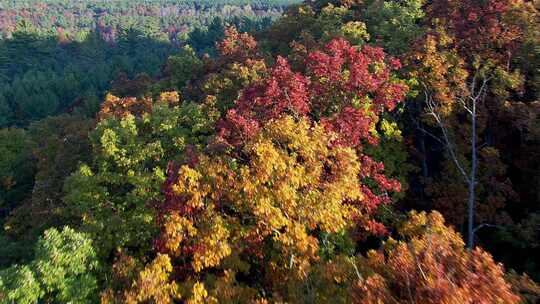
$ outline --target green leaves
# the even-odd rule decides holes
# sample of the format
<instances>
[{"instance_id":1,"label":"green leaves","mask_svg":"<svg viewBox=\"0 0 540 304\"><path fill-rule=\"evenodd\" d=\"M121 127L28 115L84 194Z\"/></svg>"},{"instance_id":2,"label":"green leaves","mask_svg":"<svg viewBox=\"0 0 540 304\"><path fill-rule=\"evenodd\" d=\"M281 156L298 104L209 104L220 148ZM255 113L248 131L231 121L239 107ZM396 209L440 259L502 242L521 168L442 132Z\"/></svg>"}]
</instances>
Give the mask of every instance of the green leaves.
<instances>
[{"instance_id":1,"label":"green leaves","mask_svg":"<svg viewBox=\"0 0 540 304\"><path fill-rule=\"evenodd\" d=\"M363 19L367 24L368 31L374 39L376 44L382 46L388 54L399 55L407 51L414 39L420 36L423 30L419 23L424 16L423 7L425 0L405 0L403 1L372 1L365 9L363 13Z\"/></svg>"},{"instance_id":2,"label":"green leaves","mask_svg":"<svg viewBox=\"0 0 540 304\"><path fill-rule=\"evenodd\" d=\"M30 191L33 184L33 176L34 168L32 160L32 150L33 144L25 130L12 128L14 129L0 129L0 210L11 211L20 201L26 197Z\"/></svg>"},{"instance_id":3,"label":"green leaves","mask_svg":"<svg viewBox=\"0 0 540 304\"><path fill-rule=\"evenodd\" d=\"M44 292L35 276L35 274L29 266L15 266L0 272L0 303L5 304L11 303L32 304L37 302L40 298L44 296Z\"/></svg>"},{"instance_id":4,"label":"green leaves","mask_svg":"<svg viewBox=\"0 0 540 304\"><path fill-rule=\"evenodd\" d=\"M49 301L54 299L58 303L94 303L97 289L97 281L93 273L98 267L95 251L92 246L92 242L87 235L75 231L65 226L61 232L53 228L46 231L43 237L39 239L35 247L35 259L27 265L16 265L0 272L0 303L35 303L41 300Z\"/></svg>"},{"instance_id":5,"label":"green leaves","mask_svg":"<svg viewBox=\"0 0 540 304\"><path fill-rule=\"evenodd\" d=\"M179 53L169 57L167 65L167 71L170 78L168 79L170 88L179 89L184 88L187 83L190 79L193 79L201 74L203 68L203 64L201 60L196 54L194 50L189 46L185 46Z\"/></svg>"},{"instance_id":6,"label":"green leaves","mask_svg":"<svg viewBox=\"0 0 540 304\"><path fill-rule=\"evenodd\" d=\"M79 233L66 226L61 232L53 228L46 231L43 238L38 241L35 251L36 258L32 264L39 279L45 288L46 293L57 292L56 299L61 302L75 301L76 302L85 302L97 288L97 283L91 272L97 268L96 254L92 246L92 242L85 234Z\"/></svg>"},{"instance_id":7,"label":"green leaves","mask_svg":"<svg viewBox=\"0 0 540 304\"><path fill-rule=\"evenodd\" d=\"M137 103L146 102L151 113L143 112L135 116L127 111L124 116L108 118L100 122L90 136L94 152L93 163L83 165L66 182L66 195L65 200L74 211L75 215L82 220L84 230L89 232L98 242L98 251L101 256L106 257L117 247L129 247L142 254L151 248L151 240L156 232L153 204L162 199L161 186L165 180L165 172L169 161L187 161L185 153L188 148L200 149L212 133L214 120L203 106L189 103L172 106L161 100L155 102L146 100L131 100L133 108L137 108ZM112 99L121 104L123 99ZM166 98L164 93L161 98Z\"/></svg>"}]
</instances>

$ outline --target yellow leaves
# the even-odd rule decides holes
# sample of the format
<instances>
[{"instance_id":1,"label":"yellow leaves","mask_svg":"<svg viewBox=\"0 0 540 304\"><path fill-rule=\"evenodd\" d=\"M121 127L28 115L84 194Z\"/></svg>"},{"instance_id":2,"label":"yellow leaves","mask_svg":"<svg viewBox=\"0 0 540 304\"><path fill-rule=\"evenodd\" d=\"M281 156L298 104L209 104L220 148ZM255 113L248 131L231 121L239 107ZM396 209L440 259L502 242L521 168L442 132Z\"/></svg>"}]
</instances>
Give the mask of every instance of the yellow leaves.
<instances>
[{"instance_id":1,"label":"yellow leaves","mask_svg":"<svg viewBox=\"0 0 540 304\"><path fill-rule=\"evenodd\" d=\"M208 294L204 286L204 284L198 282L194 284L192 292L193 292L192 299L188 300L187 304L193 304L202 303L202 300L208 297Z\"/></svg>"},{"instance_id":2,"label":"yellow leaves","mask_svg":"<svg viewBox=\"0 0 540 304\"><path fill-rule=\"evenodd\" d=\"M219 265L223 259L231 254L231 248L228 242L229 233L228 229L224 226L224 222L222 218L216 215L208 228L201 232L203 236L198 238L198 244L202 249L195 252L193 258L192 266L197 273L207 268Z\"/></svg>"},{"instance_id":3,"label":"yellow leaves","mask_svg":"<svg viewBox=\"0 0 540 304\"><path fill-rule=\"evenodd\" d=\"M245 145L241 155L200 156L196 167L183 166L179 168L178 177L173 183L171 204L175 204L164 218L161 240L169 254L180 259L182 267L191 266L193 273L186 281L193 282L220 273L218 281L226 285L223 270L241 272L253 267L253 258L263 263L255 267L264 267L271 281L284 286L293 280L300 282L310 274L314 265L320 262L318 234L322 232L335 233L353 226L363 215L360 207L350 202L363 199L359 186L360 174L360 165L355 152L350 148L332 145L335 135L326 131L323 127L303 119L296 120L288 116L269 122L258 135ZM201 285L194 286L192 303L208 303L213 299L247 298L238 294L236 287L229 291L217 292L213 283L203 280L205 287Z\"/></svg>"},{"instance_id":4,"label":"yellow leaves","mask_svg":"<svg viewBox=\"0 0 540 304\"><path fill-rule=\"evenodd\" d=\"M173 185L173 191L177 194L186 194L190 196L186 203L189 206L193 208L201 208L203 205L202 197L203 195L199 190L199 181L202 175L197 171L193 169L188 166L184 165L179 170L179 181Z\"/></svg>"},{"instance_id":5,"label":"yellow leaves","mask_svg":"<svg viewBox=\"0 0 540 304\"><path fill-rule=\"evenodd\" d=\"M164 226L164 233L166 241L165 245L168 250L172 253L176 255L180 254L179 248L183 241L189 238L197 236L197 229L194 227L192 222L176 213L173 213L168 217Z\"/></svg>"},{"instance_id":6,"label":"yellow leaves","mask_svg":"<svg viewBox=\"0 0 540 304\"><path fill-rule=\"evenodd\" d=\"M258 198L253 207L253 213L257 218L266 219L262 225L263 228L267 231L278 230L287 225L289 222L287 219L285 214L281 212L281 210L273 205L273 201L267 197Z\"/></svg>"},{"instance_id":7,"label":"yellow leaves","mask_svg":"<svg viewBox=\"0 0 540 304\"><path fill-rule=\"evenodd\" d=\"M256 172L257 176L257 180L262 183L267 182L271 178L273 174L282 174L286 168L286 164L284 159L280 157L278 152L273 145L269 142L261 142L263 143L256 144L253 148L253 152L256 156L255 160L254 158L255 165L258 169Z\"/></svg>"},{"instance_id":8,"label":"yellow leaves","mask_svg":"<svg viewBox=\"0 0 540 304\"><path fill-rule=\"evenodd\" d=\"M346 38L355 44L359 44L362 42L368 41L371 38L367 30L366 24L362 22L358 21L350 21L345 24L340 28Z\"/></svg>"},{"instance_id":9,"label":"yellow leaves","mask_svg":"<svg viewBox=\"0 0 540 304\"><path fill-rule=\"evenodd\" d=\"M82 176L86 177L90 177L94 175L91 168L88 165L84 164L85 165L81 165L80 169L79 167L79 172Z\"/></svg>"},{"instance_id":10,"label":"yellow leaves","mask_svg":"<svg viewBox=\"0 0 540 304\"><path fill-rule=\"evenodd\" d=\"M358 186L359 166L354 151L347 148L337 147L331 150L328 146L332 135L327 135L323 128L318 125L311 127L306 120L295 121L291 116L270 122L260 136L246 147L246 153L252 155L252 164L249 175L241 183L249 185L245 190L252 189L247 195L257 200L253 210L266 226L276 231L284 227L294 227L295 223L299 222L311 229L321 228L325 231L335 232L345 227L352 214L351 209L342 203L347 199L360 199L361 195ZM333 177L326 181L327 177L323 176L325 166Z\"/></svg>"},{"instance_id":11,"label":"yellow leaves","mask_svg":"<svg viewBox=\"0 0 540 304\"><path fill-rule=\"evenodd\" d=\"M229 233L224 220L214 212L214 205L210 204L205 205L205 200L207 193L204 189L208 187L202 183L202 174L188 166L182 166L179 170L179 180L173 186L173 191L181 197L185 198L184 205L200 212L200 217L195 220L184 217L176 212L172 212L166 219L163 229L163 233L162 237L165 241L165 247L171 254L180 255L180 250L181 246L188 244L197 248L193 254L192 266L195 271L199 272L207 268L216 266L220 264L221 260L231 254L231 249L228 243ZM206 177L212 176L211 172ZM217 167L223 169L222 165ZM220 182L217 185L223 186Z\"/></svg>"},{"instance_id":12,"label":"yellow leaves","mask_svg":"<svg viewBox=\"0 0 540 304\"><path fill-rule=\"evenodd\" d=\"M409 212L409 218L410 220L405 222L399 230L402 235L406 237L409 236L420 235L426 227L428 219L427 214L424 212L417 213L416 211Z\"/></svg>"},{"instance_id":13,"label":"yellow leaves","mask_svg":"<svg viewBox=\"0 0 540 304\"><path fill-rule=\"evenodd\" d=\"M110 156L115 156L119 153L121 153L121 151L117 146L118 137L114 131L110 129L106 129L103 133L100 140L101 145L104 147L104 151L105 155Z\"/></svg>"},{"instance_id":14,"label":"yellow leaves","mask_svg":"<svg viewBox=\"0 0 540 304\"><path fill-rule=\"evenodd\" d=\"M186 302L186 304L198 304L213 303L217 303L216 299L208 296L208 293L204 286L204 284L199 282L196 282L193 287L192 290L192 295Z\"/></svg>"},{"instance_id":15,"label":"yellow leaves","mask_svg":"<svg viewBox=\"0 0 540 304\"><path fill-rule=\"evenodd\" d=\"M444 220L443 216L439 213L435 211L430 213L422 212L411 211L409 214L409 220L402 225L399 230L399 233L406 238L416 238L425 234L426 233L435 233L449 237L453 241L458 241L457 243L459 246L461 238L452 228L445 226Z\"/></svg>"},{"instance_id":16,"label":"yellow leaves","mask_svg":"<svg viewBox=\"0 0 540 304\"><path fill-rule=\"evenodd\" d=\"M173 105L179 104L181 99L181 97L179 93L175 91L171 91L169 92L164 92L160 93L160 95L158 101L161 102L167 103Z\"/></svg>"},{"instance_id":17,"label":"yellow leaves","mask_svg":"<svg viewBox=\"0 0 540 304\"><path fill-rule=\"evenodd\" d=\"M154 261L145 268L139 275L139 277L135 282L132 289L126 293L126 304L144 303L150 301L157 304L168 304L173 303L174 299L179 299L180 297L178 286L175 282L169 282L169 276L173 268L170 259L167 255L158 254Z\"/></svg>"},{"instance_id":18,"label":"yellow leaves","mask_svg":"<svg viewBox=\"0 0 540 304\"><path fill-rule=\"evenodd\" d=\"M236 63L232 64L230 68L230 75L238 78L238 79L243 87L247 87L247 86L260 80L262 76L267 69L267 67L264 60L260 60L248 59L246 64L242 64Z\"/></svg>"},{"instance_id":19,"label":"yellow leaves","mask_svg":"<svg viewBox=\"0 0 540 304\"><path fill-rule=\"evenodd\" d=\"M216 299L217 303L253 303L253 300L256 298L258 291L254 289L247 287L243 286L237 282L235 277L236 273L230 269L226 269L223 274L223 276L219 277L214 284L214 287L211 293L212 296Z\"/></svg>"},{"instance_id":20,"label":"yellow leaves","mask_svg":"<svg viewBox=\"0 0 540 304\"><path fill-rule=\"evenodd\" d=\"M348 13L350 13L349 8L343 5L337 6L336 6L331 3L328 4L322 8L321 12L323 16L323 17L330 18L342 17L346 15Z\"/></svg>"},{"instance_id":21,"label":"yellow leaves","mask_svg":"<svg viewBox=\"0 0 540 304\"><path fill-rule=\"evenodd\" d=\"M381 122L381 127L380 125L381 130L385 136L385 137L398 141L402 141L402 134L397 123L388 121L389 120L383 119Z\"/></svg>"},{"instance_id":22,"label":"yellow leaves","mask_svg":"<svg viewBox=\"0 0 540 304\"><path fill-rule=\"evenodd\" d=\"M319 131L315 136L310 136L310 133L317 133L312 130L318 130L322 127L316 126L311 129L311 127L306 119L302 119L297 122L290 116L285 116L279 120L271 121L266 127L263 134L261 135L261 139L265 139L267 140L272 139L285 144L292 149L307 149L311 146L317 145L321 140L320 136L322 136Z\"/></svg>"},{"instance_id":23,"label":"yellow leaves","mask_svg":"<svg viewBox=\"0 0 540 304\"><path fill-rule=\"evenodd\" d=\"M279 233L273 238L283 246L284 250L284 256L287 262L286 268L292 269L296 270L297 277L306 277L311 263L318 260L317 252L318 248L318 244L317 239L307 233L305 225L300 223L292 223L286 230L284 233Z\"/></svg>"}]
</instances>

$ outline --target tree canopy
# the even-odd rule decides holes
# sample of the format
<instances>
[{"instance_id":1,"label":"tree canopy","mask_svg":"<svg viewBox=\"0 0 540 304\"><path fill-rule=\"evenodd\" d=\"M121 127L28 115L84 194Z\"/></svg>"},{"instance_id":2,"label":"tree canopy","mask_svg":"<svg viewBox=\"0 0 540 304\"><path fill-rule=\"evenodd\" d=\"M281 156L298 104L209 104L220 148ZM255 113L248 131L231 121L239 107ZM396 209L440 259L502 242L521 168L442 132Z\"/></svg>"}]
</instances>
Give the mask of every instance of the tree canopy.
<instances>
[{"instance_id":1,"label":"tree canopy","mask_svg":"<svg viewBox=\"0 0 540 304\"><path fill-rule=\"evenodd\" d=\"M540 109L538 99L538 9L536 1L511 0L295 1L133 1L13 5L0 13L0 22L10 22L13 13L25 16L14 31L6 26L0 45L0 82L6 88L0 98L0 162L0 221L3 225L0 268L0 303L157 303L537 303L540 299L539 240L540 173L538 165ZM55 28L57 38L38 30ZM181 30L186 16L196 21ZM71 15L81 15L80 24L73 23ZM59 20L48 22L41 17L51 15ZM74 38L86 30L85 39Z\"/></svg>"}]
</instances>

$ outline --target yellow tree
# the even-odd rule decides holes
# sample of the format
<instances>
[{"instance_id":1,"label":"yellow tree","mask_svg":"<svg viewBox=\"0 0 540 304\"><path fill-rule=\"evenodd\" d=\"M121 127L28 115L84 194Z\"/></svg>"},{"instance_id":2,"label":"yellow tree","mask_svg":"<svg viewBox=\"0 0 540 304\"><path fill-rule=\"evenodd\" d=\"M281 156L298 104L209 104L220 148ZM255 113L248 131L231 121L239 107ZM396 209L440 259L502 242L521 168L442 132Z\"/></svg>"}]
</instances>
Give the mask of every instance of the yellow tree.
<instances>
[{"instance_id":1,"label":"yellow tree","mask_svg":"<svg viewBox=\"0 0 540 304\"><path fill-rule=\"evenodd\" d=\"M174 270L166 284L176 284L178 289L171 288L168 297L188 299L197 295L193 290L204 288L208 296L220 300L245 296L255 301L258 288L266 290L274 299L293 300L291 290L292 286L302 285L311 272L312 266L322 262L319 255L321 234L326 233L336 233L348 230L359 223L365 223L368 217L362 205L362 192L359 184L360 164L353 148L331 145L336 135L327 132L323 126L317 124L313 125L306 119L295 120L289 116L269 122L261 133L243 146L242 159L227 155L201 155L196 166L170 167L169 178L165 186L166 200L160 207L161 234L154 245L159 252L158 259L169 258ZM141 274L152 274L157 260L149 265ZM126 292L123 296L141 293L136 283L133 290ZM231 290L222 290L221 285L227 285ZM240 277L244 278L241 283L235 281Z\"/></svg>"}]
</instances>

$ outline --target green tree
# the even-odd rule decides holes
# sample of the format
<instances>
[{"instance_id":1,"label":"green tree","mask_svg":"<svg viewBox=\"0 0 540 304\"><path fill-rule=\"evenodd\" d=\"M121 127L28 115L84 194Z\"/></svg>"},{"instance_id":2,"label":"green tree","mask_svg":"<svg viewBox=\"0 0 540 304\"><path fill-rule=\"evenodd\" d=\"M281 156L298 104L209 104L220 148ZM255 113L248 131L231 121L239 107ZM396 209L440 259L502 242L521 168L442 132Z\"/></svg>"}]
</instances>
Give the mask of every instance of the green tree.
<instances>
[{"instance_id":1,"label":"green tree","mask_svg":"<svg viewBox=\"0 0 540 304\"><path fill-rule=\"evenodd\" d=\"M1 94L0 95L0 128L2 128L10 124L12 120L12 111L8 103L6 98Z\"/></svg>"},{"instance_id":2,"label":"green tree","mask_svg":"<svg viewBox=\"0 0 540 304\"><path fill-rule=\"evenodd\" d=\"M95 240L99 252L105 258L117 247L126 247L143 252L151 247L151 239L156 231L154 213L151 204L160 200L162 196L160 189L165 179L165 172L169 161L187 161L186 151L190 149L200 149L212 132L212 114L203 106L185 102L178 106L178 93L161 94L159 100L126 98L120 99L109 95L99 116L105 117L90 135L90 141L94 152L92 161L81 166L66 182L66 196L64 200L82 221L83 229L89 232ZM131 103L132 111L106 113L110 109ZM148 104L148 109L138 112L133 110Z\"/></svg>"},{"instance_id":3,"label":"green tree","mask_svg":"<svg viewBox=\"0 0 540 304\"><path fill-rule=\"evenodd\" d=\"M203 64L201 60L190 46L186 46L177 54L169 57L165 73L168 75L166 86L170 89L175 89L179 90L185 87L189 80L194 79L200 76L203 70Z\"/></svg>"},{"instance_id":4,"label":"green tree","mask_svg":"<svg viewBox=\"0 0 540 304\"><path fill-rule=\"evenodd\" d=\"M33 152L35 170L33 187L29 199L23 201L10 215L6 221L7 233L14 238L34 241L45 230L51 227L58 227L69 223L68 212L62 198L64 194L63 185L66 178L79 167L80 162L85 162L89 160L91 151L88 134L93 127L94 123L78 115L69 115L65 114L60 116L47 118L31 125L27 133L33 145Z\"/></svg>"},{"instance_id":5,"label":"green tree","mask_svg":"<svg viewBox=\"0 0 540 304\"><path fill-rule=\"evenodd\" d=\"M28 265L16 265L4 270L0 271L0 303L13 303L30 304L42 301L54 301L60 303L95 303L96 298L97 282L94 274L98 266L95 252L92 246L92 242L87 235L77 232L69 227L65 227L60 231L54 228L47 230L37 243L34 250L34 258Z\"/></svg>"},{"instance_id":6,"label":"green tree","mask_svg":"<svg viewBox=\"0 0 540 304\"><path fill-rule=\"evenodd\" d=\"M33 183L34 164L32 153L33 144L25 130L13 128L11 129L0 129L0 220L2 220L2 215L9 213L17 204L30 194Z\"/></svg>"},{"instance_id":7,"label":"green tree","mask_svg":"<svg viewBox=\"0 0 540 304\"><path fill-rule=\"evenodd\" d=\"M372 38L373 42L383 47L389 54L396 55L400 55L407 51L413 41L421 35L423 30L420 22L424 16L423 6L426 1L422 0L383 1L378 0L370 0L362 13L362 19L366 22L368 31Z\"/></svg>"}]
</instances>

